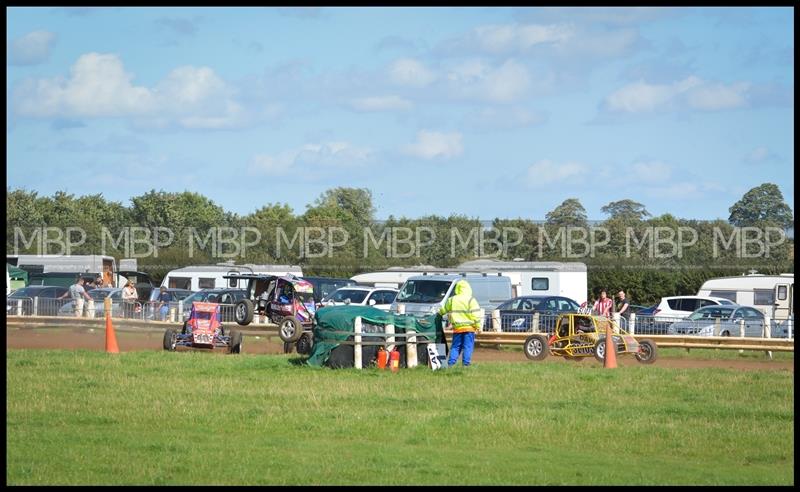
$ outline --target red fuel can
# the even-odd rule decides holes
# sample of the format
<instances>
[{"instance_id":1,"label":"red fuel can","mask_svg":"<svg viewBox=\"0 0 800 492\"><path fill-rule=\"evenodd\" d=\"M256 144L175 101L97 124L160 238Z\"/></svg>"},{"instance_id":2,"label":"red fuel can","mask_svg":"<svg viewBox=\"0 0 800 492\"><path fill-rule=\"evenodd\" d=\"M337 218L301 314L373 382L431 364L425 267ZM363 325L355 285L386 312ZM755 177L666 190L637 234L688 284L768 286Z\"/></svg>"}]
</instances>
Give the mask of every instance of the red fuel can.
<instances>
[{"instance_id":1,"label":"red fuel can","mask_svg":"<svg viewBox=\"0 0 800 492\"><path fill-rule=\"evenodd\" d=\"M377 367L382 370L386 368L388 360L388 352L381 347L380 347L378 351L377 358Z\"/></svg>"}]
</instances>

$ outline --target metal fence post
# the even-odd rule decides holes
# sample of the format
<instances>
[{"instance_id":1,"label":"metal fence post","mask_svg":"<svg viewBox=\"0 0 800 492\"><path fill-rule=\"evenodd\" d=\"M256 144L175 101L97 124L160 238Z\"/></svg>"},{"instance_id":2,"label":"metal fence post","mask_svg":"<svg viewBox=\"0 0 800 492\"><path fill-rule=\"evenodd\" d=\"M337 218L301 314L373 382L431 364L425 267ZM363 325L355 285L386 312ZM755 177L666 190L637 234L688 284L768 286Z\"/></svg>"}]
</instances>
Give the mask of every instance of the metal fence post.
<instances>
[{"instance_id":1,"label":"metal fence post","mask_svg":"<svg viewBox=\"0 0 800 492\"><path fill-rule=\"evenodd\" d=\"M769 316L765 315L764 319L764 323L762 335L767 339L771 338L771 320ZM772 357L772 351L765 351L765 353L771 361Z\"/></svg>"},{"instance_id":2,"label":"metal fence post","mask_svg":"<svg viewBox=\"0 0 800 492\"><path fill-rule=\"evenodd\" d=\"M418 360L416 340L416 333L414 329L411 329L406 332L407 337L406 340L406 357L407 367L410 368L416 367L418 364Z\"/></svg>"},{"instance_id":3,"label":"metal fence post","mask_svg":"<svg viewBox=\"0 0 800 492\"><path fill-rule=\"evenodd\" d=\"M387 352L391 352L395 348L394 325L392 324L386 324L385 327L385 333L387 334L386 341L386 348Z\"/></svg>"},{"instance_id":4,"label":"metal fence post","mask_svg":"<svg viewBox=\"0 0 800 492\"><path fill-rule=\"evenodd\" d=\"M631 312L630 316L629 327L628 331L631 335L635 335L635 328L636 314Z\"/></svg>"},{"instance_id":5,"label":"metal fence post","mask_svg":"<svg viewBox=\"0 0 800 492\"><path fill-rule=\"evenodd\" d=\"M362 339L361 335L362 329L362 319L360 316L355 318L354 323L354 367L357 369L362 369Z\"/></svg>"},{"instance_id":6,"label":"metal fence post","mask_svg":"<svg viewBox=\"0 0 800 492\"><path fill-rule=\"evenodd\" d=\"M744 338L745 334L745 322L742 318L739 322L739 336ZM739 353L743 355L744 350L740 348Z\"/></svg>"},{"instance_id":7,"label":"metal fence post","mask_svg":"<svg viewBox=\"0 0 800 492\"><path fill-rule=\"evenodd\" d=\"M501 326L500 311L499 309L495 309L493 310L492 311L491 317L492 325L492 330L495 332L500 332L501 330Z\"/></svg>"},{"instance_id":8,"label":"metal fence post","mask_svg":"<svg viewBox=\"0 0 800 492\"><path fill-rule=\"evenodd\" d=\"M535 312L533 316L531 329L533 333L539 333L539 325L540 313L536 312Z\"/></svg>"},{"instance_id":9,"label":"metal fence post","mask_svg":"<svg viewBox=\"0 0 800 492\"><path fill-rule=\"evenodd\" d=\"M16 315L18 316L22 316L22 299L18 299L16 303Z\"/></svg>"}]
</instances>

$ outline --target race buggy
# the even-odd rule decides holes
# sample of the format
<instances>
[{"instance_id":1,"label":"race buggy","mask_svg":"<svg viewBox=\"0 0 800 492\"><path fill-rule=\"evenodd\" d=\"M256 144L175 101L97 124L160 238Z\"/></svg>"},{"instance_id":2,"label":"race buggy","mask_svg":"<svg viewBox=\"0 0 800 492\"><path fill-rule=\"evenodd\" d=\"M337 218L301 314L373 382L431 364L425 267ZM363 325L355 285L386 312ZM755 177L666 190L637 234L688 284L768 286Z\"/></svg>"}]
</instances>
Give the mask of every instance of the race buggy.
<instances>
[{"instance_id":1,"label":"race buggy","mask_svg":"<svg viewBox=\"0 0 800 492\"><path fill-rule=\"evenodd\" d=\"M242 333L235 330L228 331L221 323L220 305L215 303L193 302L189 318L184 322L181 332L173 328L168 328L165 333L163 343L164 350L175 351L179 347L213 349L218 347L227 348L228 353L241 353L243 340Z\"/></svg>"},{"instance_id":2,"label":"race buggy","mask_svg":"<svg viewBox=\"0 0 800 492\"><path fill-rule=\"evenodd\" d=\"M524 341L523 350L528 359L539 361L545 359L548 355L559 356L575 361L580 361L584 358L594 356L598 361L603 362L605 357L606 343L606 328L611 327L612 338L617 348L617 354L633 354L638 362L649 364L655 362L657 355L657 346L653 341L646 339L637 341L633 336L622 330L613 320L603 316L587 314L565 314L558 317L554 332L549 338L547 334L535 334L530 336Z\"/></svg>"},{"instance_id":3,"label":"race buggy","mask_svg":"<svg viewBox=\"0 0 800 492\"><path fill-rule=\"evenodd\" d=\"M266 317L268 321L277 325L280 338L284 343L285 352L291 351L292 344L297 344L298 353L310 353L312 339L312 325L316 307L313 286L310 282L290 274L282 276L251 274L242 274L234 276L225 276L225 278L248 279L247 297L236 304L234 317L239 325L246 326L252 322L255 314Z\"/></svg>"}]
</instances>

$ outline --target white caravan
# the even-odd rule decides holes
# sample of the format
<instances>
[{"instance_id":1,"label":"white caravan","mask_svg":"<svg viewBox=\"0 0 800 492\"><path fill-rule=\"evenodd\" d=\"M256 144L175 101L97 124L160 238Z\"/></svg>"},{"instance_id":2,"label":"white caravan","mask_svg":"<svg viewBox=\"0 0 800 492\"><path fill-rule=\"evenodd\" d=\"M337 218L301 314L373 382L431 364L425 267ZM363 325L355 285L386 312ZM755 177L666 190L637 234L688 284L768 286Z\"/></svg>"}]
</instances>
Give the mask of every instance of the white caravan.
<instances>
[{"instance_id":1,"label":"white caravan","mask_svg":"<svg viewBox=\"0 0 800 492\"><path fill-rule=\"evenodd\" d=\"M95 275L102 275L104 283L115 286L114 281L117 270L115 257L106 255L7 255L7 263L20 267L32 273L83 273Z\"/></svg>"},{"instance_id":2,"label":"white caravan","mask_svg":"<svg viewBox=\"0 0 800 492\"><path fill-rule=\"evenodd\" d=\"M161 285L163 287L185 289L196 291L203 289L218 288L247 288L247 279L224 279L225 275L250 274L260 274L281 276L289 274L302 277L302 267L295 265L263 265L247 264L241 265L219 264L217 265L210 265L188 266L170 271L163 279Z\"/></svg>"},{"instance_id":3,"label":"white caravan","mask_svg":"<svg viewBox=\"0 0 800 492\"><path fill-rule=\"evenodd\" d=\"M455 268L437 268L428 266L410 267L395 267L382 271L356 275L350 278L362 285L398 288L411 276L436 273L501 275L511 279L512 297L527 295L553 295L571 298L580 304L586 301L588 291L587 268L585 264L580 262L543 262L501 261L490 259L482 259L462 263Z\"/></svg>"},{"instance_id":4,"label":"white caravan","mask_svg":"<svg viewBox=\"0 0 800 492\"><path fill-rule=\"evenodd\" d=\"M704 296L722 297L741 305L754 307L761 310L764 314L778 320L783 320L793 316L793 295L794 273L784 273L779 275L772 275L754 274L710 279L705 282L698 291L697 295Z\"/></svg>"}]
</instances>

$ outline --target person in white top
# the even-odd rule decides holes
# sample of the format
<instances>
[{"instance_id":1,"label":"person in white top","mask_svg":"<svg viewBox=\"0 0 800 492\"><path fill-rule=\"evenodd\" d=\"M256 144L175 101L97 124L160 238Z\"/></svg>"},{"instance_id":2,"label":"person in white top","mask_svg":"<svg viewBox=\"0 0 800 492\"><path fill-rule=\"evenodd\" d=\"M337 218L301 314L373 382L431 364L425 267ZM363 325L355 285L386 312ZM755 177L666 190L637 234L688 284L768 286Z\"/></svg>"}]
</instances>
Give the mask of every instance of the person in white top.
<instances>
[{"instance_id":1,"label":"person in white top","mask_svg":"<svg viewBox=\"0 0 800 492\"><path fill-rule=\"evenodd\" d=\"M138 293L132 281L128 280L125 286L122 291L122 297L124 305L124 311L127 317L133 317L133 314L137 311L137 307L136 303L138 299Z\"/></svg>"}]
</instances>

